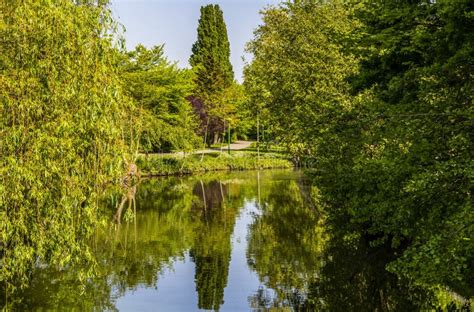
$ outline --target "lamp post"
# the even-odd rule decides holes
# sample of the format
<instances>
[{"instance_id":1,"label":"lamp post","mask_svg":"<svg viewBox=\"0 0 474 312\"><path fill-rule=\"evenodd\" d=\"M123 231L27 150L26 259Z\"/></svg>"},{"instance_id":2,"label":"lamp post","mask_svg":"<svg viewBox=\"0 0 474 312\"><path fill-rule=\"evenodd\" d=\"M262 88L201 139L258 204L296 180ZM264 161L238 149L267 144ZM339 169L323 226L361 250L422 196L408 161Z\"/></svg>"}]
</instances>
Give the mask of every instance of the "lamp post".
<instances>
[{"instance_id":1,"label":"lamp post","mask_svg":"<svg viewBox=\"0 0 474 312\"><path fill-rule=\"evenodd\" d=\"M257 163L259 167L260 161L260 148L259 131L259 125L260 127L259 120L259 114L257 111Z\"/></svg>"}]
</instances>

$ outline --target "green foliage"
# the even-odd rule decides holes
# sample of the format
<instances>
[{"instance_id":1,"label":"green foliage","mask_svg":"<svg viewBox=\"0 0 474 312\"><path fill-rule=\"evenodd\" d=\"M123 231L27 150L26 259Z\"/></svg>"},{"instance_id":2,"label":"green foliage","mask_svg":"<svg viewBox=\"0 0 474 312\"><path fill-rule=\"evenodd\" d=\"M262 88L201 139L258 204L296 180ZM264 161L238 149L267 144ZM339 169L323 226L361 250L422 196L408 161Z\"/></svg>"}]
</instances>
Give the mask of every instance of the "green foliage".
<instances>
[{"instance_id":1,"label":"green foliage","mask_svg":"<svg viewBox=\"0 0 474 312\"><path fill-rule=\"evenodd\" d=\"M223 16L223 12L218 5L207 5L202 7L197 31L198 37L192 48L192 54L189 61L192 67L197 68L196 87L198 96L206 98L216 92L221 91L232 84L234 80L232 66L229 59L230 55L230 47L227 35L227 31Z\"/></svg>"},{"instance_id":2,"label":"green foliage","mask_svg":"<svg viewBox=\"0 0 474 312\"><path fill-rule=\"evenodd\" d=\"M248 47L254 55L254 62L246 68L246 87L259 111L267 110L278 134L293 148L293 153L312 158L316 167L315 181L321 190L321 198L333 213L344 213L356 229L368 238L372 245L389 245L400 250L400 255L388 266L389 270L410 281L413 287L437 285L448 286L468 298L473 296L473 253L474 219L472 206L473 150L473 46L473 1L366 1L348 5L341 1L308 1L283 4L265 11L263 25L257 29L255 39Z\"/></svg>"},{"instance_id":3,"label":"green foliage","mask_svg":"<svg viewBox=\"0 0 474 312\"><path fill-rule=\"evenodd\" d=\"M258 115L279 140L301 155L311 156L318 153L318 142L332 122L334 117L345 113L351 106L350 98L348 94L349 86L345 79L356 71L357 65L355 56L342 53L349 34L358 27L358 23L350 19L349 13L340 1L333 1L322 4L316 1L300 1L294 4L289 3L267 9L263 16L264 24L255 31L255 38L248 46L248 51L254 54L253 62L245 68L245 85L250 98L249 103L254 114ZM301 142L306 143L303 148L294 148Z\"/></svg>"},{"instance_id":4,"label":"green foliage","mask_svg":"<svg viewBox=\"0 0 474 312\"><path fill-rule=\"evenodd\" d=\"M148 152L179 150L189 151L198 145L199 141L195 133L197 122L192 107L187 99L194 87L194 75L190 70L177 68L176 64L171 64L163 55L163 46L157 46L149 50L139 44L135 50L124 55L124 61L121 67L124 87L142 110L140 113L141 123L135 125L136 128L140 128L141 136L140 140L142 149Z\"/></svg>"},{"instance_id":5,"label":"green foliage","mask_svg":"<svg viewBox=\"0 0 474 312\"><path fill-rule=\"evenodd\" d=\"M131 163L142 144L144 151L191 150L197 145L196 125L189 99L201 117L201 131L209 144L230 128L235 132L247 132L259 123L269 138L283 142L296 161L309 160L317 169L312 179L318 186L317 203L327 209L331 234L321 233L319 218L304 206L305 196L287 200L300 189L292 182L271 191L265 208L250 230L249 263L283 301L290 300L295 308L326 309L415 309L438 296L447 308L451 303L446 287L467 298L473 298L474 217L472 203L474 121L473 116L474 5L471 0L363 1L354 2L305 0L282 3L263 12L264 19L248 49L255 57L245 70L245 91L234 82L225 23L219 5L203 6L190 62L194 70L180 70L163 56L162 46L147 49L139 45L134 52L120 53L113 45L115 27L105 1L1 1L0 44L1 89L0 126L0 284L8 296L21 285L42 289L46 283L30 279L31 275L63 276L68 287L48 289L49 295L71 306L78 306L77 298L67 298L68 292L89 291L89 297L79 305L85 310L114 308L109 299L112 286L124 294L125 286L155 285L160 271L175 257L183 257L184 250L192 249L200 308L219 309L223 299L231 251L230 238L238 209L223 210L224 182L210 191L202 184L172 186L164 183L157 199L166 211L137 214L130 207L125 210L125 231L117 230L115 240L102 239L89 244L93 232L106 237L100 226L106 223L98 208L106 184L118 182L124 162ZM255 154L233 154L139 158L138 165L148 175L186 174L209 171L293 167L289 160L268 152L258 160ZM336 231L339 217L350 228L342 234ZM296 245L287 240L287 233L300 239ZM132 234L128 227L138 224L144 225ZM203 196L203 205L196 205L197 193ZM103 296L96 305L92 291ZM130 252L132 238L139 251ZM393 273L379 278L379 273L385 270Z\"/></svg>"},{"instance_id":6,"label":"green foliage","mask_svg":"<svg viewBox=\"0 0 474 312\"><path fill-rule=\"evenodd\" d=\"M238 106L243 100L244 96L240 86L234 82L234 75L230 61L230 47L227 35L227 31L223 16L223 12L218 5L206 5L201 8L201 15L198 26L198 37L192 48L192 54L190 58L190 63L196 73L195 81L196 85L192 98L196 110L199 114L201 119L201 133L206 136L205 139L209 145L218 141L220 134L226 131L229 125L234 126L238 123L236 117Z\"/></svg>"},{"instance_id":7,"label":"green foliage","mask_svg":"<svg viewBox=\"0 0 474 312\"><path fill-rule=\"evenodd\" d=\"M472 201L473 153L473 101L474 87L472 81L474 50L472 43L474 36L473 4L469 1L445 1L431 3L424 1L408 2L396 5L390 3L369 5L357 12L363 18L367 35L362 38L361 45L365 52L360 72L354 79L356 89L372 88L374 99L364 104L373 111L371 125L363 121L367 131L364 135L364 147L357 158L357 164L349 172L356 178L351 185L358 185L351 197L351 208L359 221L369 225L367 230L372 233L379 233L395 246L406 243L408 248L397 262L391 265L390 269L404 276L410 276L414 283L437 284L449 285L468 298L474 296L472 257L474 250L474 244L471 239L474 234Z\"/></svg>"},{"instance_id":8,"label":"green foliage","mask_svg":"<svg viewBox=\"0 0 474 312\"><path fill-rule=\"evenodd\" d=\"M121 157L125 147L121 138L121 122L128 100L122 96L119 77L115 68L116 59L112 44L114 25L105 1L81 1L77 3L68 0L50 1L13 1L1 1L2 20L0 31L1 57L0 156L0 282L7 284L7 293L27 283L32 267L39 264L49 264L61 267L74 263L82 263L91 259L90 250L86 242L97 224L97 202L104 185L121 172ZM87 276L87 272L76 272L80 282Z\"/></svg>"},{"instance_id":9,"label":"green foliage","mask_svg":"<svg viewBox=\"0 0 474 312\"><path fill-rule=\"evenodd\" d=\"M191 174L196 173L200 173L209 171L232 170L232 171L277 168L293 168L293 164L288 159L284 158L280 155L274 154L266 154L258 159L256 153L242 153L236 152L230 156L226 153L216 154L207 154L203 157L200 155L191 155L184 158L179 158L172 156L156 156L140 157L137 161L138 166L144 175L158 176Z\"/></svg>"},{"instance_id":10,"label":"green foliage","mask_svg":"<svg viewBox=\"0 0 474 312\"><path fill-rule=\"evenodd\" d=\"M275 290L277 294L277 300L273 303L284 304L286 299L290 301L295 310L302 310L302 303L316 272L321 269L323 253L327 237L324 228L324 216L316 212L309 195L308 185L300 180L280 182L270 186L265 195L265 204L260 207L262 211L260 215L256 216L254 221L249 228L249 242L247 252L248 266L257 273L261 282L270 288Z\"/></svg>"},{"instance_id":11,"label":"green foliage","mask_svg":"<svg viewBox=\"0 0 474 312\"><path fill-rule=\"evenodd\" d=\"M217 101L221 104L212 114L224 122L227 128L230 127L233 129L238 126L241 126L242 116L241 112L242 112L241 108L245 100L245 96L243 88L241 85L234 83L228 87L217 93L216 95Z\"/></svg>"}]
</instances>

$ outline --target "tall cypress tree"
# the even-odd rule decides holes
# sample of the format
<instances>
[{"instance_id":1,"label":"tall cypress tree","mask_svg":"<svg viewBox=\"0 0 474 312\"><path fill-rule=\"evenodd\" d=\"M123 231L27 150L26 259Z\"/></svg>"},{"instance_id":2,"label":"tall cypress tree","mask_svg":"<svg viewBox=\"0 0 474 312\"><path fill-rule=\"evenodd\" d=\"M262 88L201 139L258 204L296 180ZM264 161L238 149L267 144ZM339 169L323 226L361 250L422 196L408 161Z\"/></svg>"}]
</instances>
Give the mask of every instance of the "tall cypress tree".
<instances>
[{"instance_id":1,"label":"tall cypress tree","mask_svg":"<svg viewBox=\"0 0 474 312\"><path fill-rule=\"evenodd\" d=\"M230 61L230 47L222 11L218 5L206 5L201 8L201 14L198 26L198 37L192 48L192 54L189 61L191 65L196 72L196 88L191 100L196 110L200 115L203 132L207 133L210 139L216 138L216 134L222 131L223 121L219 113L218 94L233 84L234 78L233 70Z\"/></svg>"}]
</instances>

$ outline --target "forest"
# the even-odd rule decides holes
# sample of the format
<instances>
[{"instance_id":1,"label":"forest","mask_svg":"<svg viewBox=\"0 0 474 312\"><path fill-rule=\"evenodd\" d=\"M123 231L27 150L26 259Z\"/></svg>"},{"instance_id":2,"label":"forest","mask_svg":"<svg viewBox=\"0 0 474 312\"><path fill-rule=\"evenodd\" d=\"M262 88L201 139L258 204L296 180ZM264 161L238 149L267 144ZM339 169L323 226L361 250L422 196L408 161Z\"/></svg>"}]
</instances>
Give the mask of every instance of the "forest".
<instances>
[{"instance_id":1,"label":"forest","mask_svg":"<svg viewBox=\"0 0 474 312\"><path fill-rule=\"evenodd\" d=\"M230 59L230 47L223 10L217 5L203 5L187 69L167 59L163 45L126 50L122 26L114 20L108 0L2 0L0 30L1 103L0 108L0 289L5 300L31 285L33 268L44 266L61 269L77 267L74 277L81 284L96 276L101 263L92 246L98 231L111 222L103 212L103 202L112 193L130 186L148 172L187 174L200 171L221 170L223 166L236 170L298 166L311 182L311 201L325 212L328 232L344 227L341 245L351 237L363 238L369 251L384 248L393 255L384 269L405 282L414 297L420 288L436 293L442 288L465 299L459 308L469 311L474 299L474 216L473 204L474 155L474 2L470 0L405 0L393 1L294 0L267 7L261 11L262 22L246 48L253 58L245 66L243 83L236 80ZM197 264L206 262L204 255L221 252L218 243L214 248L202 230L182 226L187 236L203 235L191 250L191 257ZM255 141L249 151L233 156L224 154L222 146L237 140ZM210 230L231 234L220 219ZM311 311L319 307L308 302L299 309ZM213 157L199 151L220 147ZM230 258L230 247L226 244L221 258ZM220 309L200 298L210 309ZM269 200L279 200L277 191ZM228 223L236 222L234 212Z\"/></svg>"}]
</instances>

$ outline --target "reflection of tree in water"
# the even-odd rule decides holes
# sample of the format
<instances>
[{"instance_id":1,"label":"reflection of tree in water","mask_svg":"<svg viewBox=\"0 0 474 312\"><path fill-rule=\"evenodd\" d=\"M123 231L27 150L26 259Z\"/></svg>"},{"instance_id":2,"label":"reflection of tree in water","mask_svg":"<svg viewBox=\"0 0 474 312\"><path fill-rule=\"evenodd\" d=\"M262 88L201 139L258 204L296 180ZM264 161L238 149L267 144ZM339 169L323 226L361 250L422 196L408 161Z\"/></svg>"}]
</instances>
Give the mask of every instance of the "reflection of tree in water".
<instances>
[{"instance_id":1,"label":"reflection of tree in water","mask_svg":"<svg viewBox=\"0 0 474 312\"><path fill-rule=\"evenodd\" d=\"M113 219L115 223L121 224L122 218L122 214L125 207L125 205L128 201L128 211L132 211L131 210L133 206L134 212L132 213L136 214L136 202L135 198L137 189L137 185L133 185L124 190L120 204L117 207L117 209Z\"/></svg>"},{"instance_id":2,"label":"reflection of tree in water","mask_svg":"<svg viewBox=\"0 0 474 312\"><path fill-rule=\"evenodd\" d=\"M23 302L11 302L14 298L9 299L12 310L27 311L38 309L91 311L114 310L114 300L123 295L126 291L140 286L155 287L158 281L159 273L172 264L178 258L182 258L194 240L195 225L191 213L193 203L196 199L191 191L191 186L177 179L150 180L138 186L136 197L137 211L135 218L127 222L123 216L134 206L127 204L133 202L129 196L133 191L119 194L117 202L113 202L104 212L110 217L111 212L115 211L115 218L122 216L120 225L117 219L105 230L99 230L91 243L96 265L92 267L73 268L58 271L54 268L37 268L33 275L31 285L17 298L23 298ZM77 272L94 270L95 278L80 281ZM0 296L0 307L4 305L4 297Z\"/></svg>"},{"instance_id":3,"label":"reflection of tree in water","mask_svg":"<svg viewBox=\"0 0 474 312\"><path fill-rule=\"evenodd\" d=\"M194 186L193 194L202 198L202 202L194 206L194 209L199 218L199 226L196 230L196 235L193 247L190 252L191 257L195 263L196 271L195 275L196 289L198 293L198 306L200 309L219 310L220 306L224 301L224 289L227 285L229 266L231 255L231 239L237 211L238 204L234 203L230 206L228 200L229 190L228 186L223 184L218 181L212 181L206 184L201 181Z\"/></svg>"},{"instance_id":4,"label":"reflection of tree in water","mask_svg":"<svg viewBox=\"0 0 474 312\"><path fill-rule=\"evenodd\" d=\"M458 302L454 304L452 296L446 290L436 285L429 286L413 283L392 273L387 270L387 265L399 257L404 246L394 249L387 243L374 246L374 236L364 234L352 224L344 213L330 212L326 226L329 238L324 254L324 265L321 270L318 278L311 283L309 295L304 307L310 310L350 311L403 311L440 310L458 311L464 303ZM463 311L470 311L467 305Z\"/></svg>"},{"instance_id":5,"label":"reflection of tree in water","mask_svg":"<svg viewBox=\"0 0 474 312\"><path fill-rule=\"evenodd\" d=\"M302 193L307 191L304 181L287 180L282 182L274 183L265 191L262 200L266 204L261 207L261 212L250 227L249 243L247 253L248 265L257 272L261 281L266 287L274 289L276 293L276 298L271 299L267 297L268 293L261 289L253 296L249 298L252 308L258 309L291 307L297 310L301 308L305 300L309 282L313 279L321 264L321 252L324 242L324 235L320 225L322 221L318 214L310 204L306 201L307 195Z\"/></svg>"},{"instance_id":6,"label":"reflection of tree in water","mask_svg":"<svg viewBox=\"0 0 474 312\"><path fill-rule=\"evenodd\" d=\"M287 183L275 183L262 201L266 203L250 228L249 243L247 254L249 266L257 272L263 286L249 300L250 306L257 310L279 310L287 308L296 311L417 311L421 309L436 309L439 304L432 290L412 285L386 270L386 265L395 259L396 251L387 246L370 246L369 239L353 231L344 216L336 218L332 213L329 219L318 214L317 209L307 204L307 189L304 183L291 181Z\"/></svg>"},{"instance_id":7,"label":"reflection of tree in water","mask_svg":"<svg viewBox=\"0 0 474 312\"><path fill-rule=\"evenodd\" d=\"M246 183L219 183L216 175L202 177L202 181L191 178L182 179L176 178L149 180L139 185L136 191L136 216L127 220L127 212L134 210L133 199L134 190L113 197L112 203L104 205L103 213L111 220L111 214L115 214L115 222L111 222L109 227L99 230L91 243L96 265L92 268L86 266L58 272L55 268L39 268L33 275L32 284L20 297L29 299L19 303L13 303L14 298L9 298L10 307L16 310L53 309L104 310L114 310L115 299L140 286L151 287L159 287L158 280L162 271L171 267L176 259L184 259L187 250L191 250L192 257L196 265L196 286L198 290L200 306L218 310L222 303L228 275L231 249L230 237L232 233L238 208L242 206L244 194L253 192L253 186ZM95 278L79 281L76 269L83 271L95 270ZM4 297L0 296L0 306L5 305ZM202 200L204 188L206 198L205 205Z\"/></svg>"},{"instance_id":8,"label":"reflection of tree in water","mask_svg":"<svg viewBox=\"0 0 474 312\"><path fill-rule=\"evenodd\" d=\"M259 309L266 308L272 306L277 306L277 303L274 302L274 297L272 293L267 289L263 287L259 287L255 294L254 295L249 297L248 299L250 307L254 309Z\"/></svg>"},{"instance_id":9,"label":"reflection of tree in water","mask_svg":"<svg viewBox=\"0 0 474 312\"><path fill-rule=\"evenodd\" d=\"M308 204L309 190L303 180L285 179L284 175L245 183L237 179L231 179L226 183L219 183L219 176L213 175L202 180L173 178L147 181L139 186L136 195L137 217L120 225L113 223L107 231L99 231L92 243L96 264L94 268L86 266L61 271L51 267L39 267L32 275L31 286L16 298L9 298L9 307L15 311L44 310L114 310L115 300L129 290L142 286L159 288L159 273L171 266L176 259L183 259L188 249L196 267L195 281L199 308L219 310L223 302L225 288L228 282L229 264L231 256L231 237L239 207L243 206L244 198L257 198L261 208L250 228L247 253L249 266L259 275L261 287L249 300L250 307L257 310L300 311L415 311L436 306L437 302L432 292L413 286L409 288L406 282L387 272L384 266L394 259L394 251L387 246L371 247L368 238L357 234L344 216L338 218L333 211L326 217L321 216L318 208ZM97 271L97 278L80 281L78 272L86 272L93 269ZM116 206L120 206L122 195L106 212L110 221ZM0 307L5 306L5 297L0 295Z\"/></svg>"},{"instance_id":10,"label":"reflection of tree in water","mask_svg":"<svg viewBox=\"0 0 474 312\"><path fill-rule=\"evenodd\" d=\"M0 310L8 304L6 311L111 311L116 311L112 295L111 289L106 277L98 278L91 280L82 282L78 281L77 272L58 271L54 268L39 268L34 271L33 277L28 288L18 292L14 298L8 298L8 302L5 301L5 296L0 295ZM4 290L0 286L0 293L4 294Z\"/></svg>"},{"instance_id":11,"label":"reflection of tree in water","mask_svg":"<svg viewBox=\"0 0 474 312\"><path fill-rule=\"evenodd\" d=\"M102 262L108 265L108 274L117 296L124 294L129 289L133 289L139 286L156 287L158 282L159 273L170 266L178 258L183 258L186 251L192 245L195 225L190 213L194 202L196 199L191 192L191 185L178 179L164 179L160 180L152 180L140 185L136 198L138 206L138 212L133 220L127 223L111 228L109 233L104 233L104 237L100 241L98 248L104 248L96 254L103 255Z\"/></svg>"},{"instance_id":12,"label":"reflection of tree in water","mask_svg":"<svg viewBox=\"0 0 474 312\"><path fill-rule=\"evenodd\" d=\"M224 289L227 285L228 274L230 258L230 247L228 253L218 252L212 255L198 255L197 249L192 250L191 256L196 266L195 281L198 294L198 306L200 309L219 310L220 305L224 303Z\"/></svg>"},{"instance_id":13,"label":"reflection of tree in water","mask_svg":"<svg viewBox=\"0 0 474 312\"><path fill-rule=\"evenodd\" d=\"M300 290L294 288L293 292L287 292L284 299L279 296L274 294L269 288L259 287L257 291L253 295L248 297L249 306L255 311L277 311L281 312L286 311L300 311L303 307L304 301L306 297Z\"/></svg>"},{"instance_id":14,"label":"reflection of tree in water","mask_svg":"<svg viewBox=\"0 0 474 312\"><path fill-rule=\"evenodd\" d=\"M370 246L367 240L355 233L345 232L334 226L325 254L325 264L320 272L319 278L311 283L309 295L305 305L308 310L353 311L418 311L422 308L428 308L431 294L425 290L415 287L409 288L407 281L399 280L397 276L387 271L386 266L394 257L393 252L389 247L381 246L376 248Z\"/></svg>"}]
</instances>

